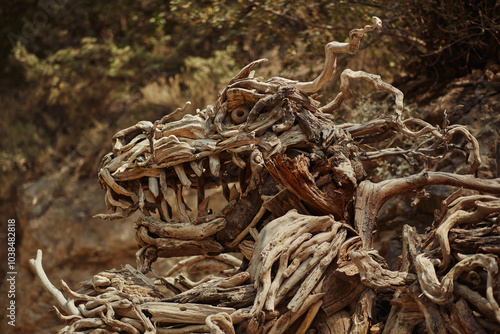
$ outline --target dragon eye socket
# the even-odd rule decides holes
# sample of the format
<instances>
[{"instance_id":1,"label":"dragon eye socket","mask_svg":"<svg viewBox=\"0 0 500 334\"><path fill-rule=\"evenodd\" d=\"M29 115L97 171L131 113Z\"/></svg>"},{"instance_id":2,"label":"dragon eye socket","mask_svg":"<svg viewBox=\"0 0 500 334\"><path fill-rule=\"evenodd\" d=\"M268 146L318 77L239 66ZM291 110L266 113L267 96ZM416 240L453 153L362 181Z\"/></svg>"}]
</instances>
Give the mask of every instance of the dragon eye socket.
<instances>
[{"instance_id":1,"label":"dragon eye socket","mask_svg":"<svg viewBox=\"0 0 500 334\"><path fill-rule=\"evenodd\" d=\"M234 122L236 124L240 124L246 121L248 116L249 110L249 108L245 106L237 106L231 113L231 118Z\"/></svg>"}]
</instances>

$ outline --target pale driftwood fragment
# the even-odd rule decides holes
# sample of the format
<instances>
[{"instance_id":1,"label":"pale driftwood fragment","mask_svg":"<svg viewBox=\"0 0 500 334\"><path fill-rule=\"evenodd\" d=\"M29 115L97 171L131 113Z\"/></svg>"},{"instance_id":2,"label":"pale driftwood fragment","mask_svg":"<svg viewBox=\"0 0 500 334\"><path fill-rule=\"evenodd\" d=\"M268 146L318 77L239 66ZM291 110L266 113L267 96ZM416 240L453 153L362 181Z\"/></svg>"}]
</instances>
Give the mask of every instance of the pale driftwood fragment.
<instances>
[{"instance_id":1,"label":"pale driftwood fragment","mask_svg":"<svg viewBox=\"0 0 500 334\"><path fill-rule=\"evenodd\" d=\"M157 328L157 334L183 334L204 333L209 333L210 331L207 325L185 325L187 326L179 327L163 327Z\"/></svg>"},{"instance_id":2,"label":"pale driftwood fragment","mask_svg":"<svg viewBox=\"0 0 500 334\"><path fill-rule=\"evenodd\" d=\"M273 250L271 243L273 239L279 240L281 238L285 239L288 236L299 235L303 233L307 233L318 232L326 229L332 226L336 222L333 218L329 216L318 217L302 215L298 214L296 210L291 210L284 216L274 220L265 226L264 230L260 232L261 236L254 248L254 261L250 263L248 272L254 277L263 270L263 265L259 258L266 247L268 247L267 251L279 254L280 250Z\"/></svg>"},{"instance_id":3,"label":"pale driftwood fragment","mask_svg":"<svg viewBox=\"0 0 500 334\"><path fill-rule=\"evenodd\" d=\"M382 27L382 21L377 17L372 17L373 25L368 25L361 29L354 29L349 34L350 41L348 43L332 42L328 43L325 47L325 62L324 69L320 75L312 82L304 82L292 83L292 85L304 93L310 93L315 92L318 90L330 79L336 68L336 54L341 53L356 54L358 50L361 38L362 38L364 33L377 29Z\"/></svg>"},{"instance_id":4,"label":"pale driftwood fragment","mask_svg":"<svg viewBox=\"0 0 500 334\"><path fill-rule=\"evenodd\" d=\"M206 319L206 324L209 329L211 334L236 334L232 322L231 317L226 313L220 313L216 314L209 315Z\"/></svg>"},{"instance_id":5,"label":"pale driftwood fragment","mask_svg":"<svg viewBox=\"0 0 500 334\"><path fill-rule=\"evenodd\" d=\"M252 277L256 281L257 293L256 300L252 308L252 315L255 315L261 311L269 294L272 284L271 273L272 267L275 261L279 260L279 256L293 243L295 239L304 233L312 233L330 227L333 223L337 224L332 217L327 216L321 217L310 217L298 214L295 210L292 210L284 216L274 220L265 226L259 234L254 250L252 259L249 266L248 271ZM328 243L325 243L325 249L318 256L315 265L328 251ZM283 293L280 298L276 298L277 303L284 295ZM304 276L300 276L296 282L302 278ZM275 308L268 303L269 307Z\"/></svg>"},{"instance_id":6,"label":"pale driftwood fragment","mask_svg":"<svg viewBox=\"0 0 500 334\"><path fill-rule=\"evenodd\" d=\"M194 160L190 162L190 166L191 168L195 173L198 177L202 177L203 175L203 166L198 162Z\"/></svg>"},{"instance_id":7,"label":"pale driftwood fragment","mask_svg":"<svg viewBox=\"0 0 500 334\"><path fill-rule=\"evenodd\" d=\"M70 325L66 326L59 331L59 333L86 333L84 332L78 332L76 331L84 330L87 328L98 328L104 326L105 324L103 320L99 318L83 318L85 319L81 319L74 322Z\"/></svg>"},{"instance_id":8,"label":"pale driftwood fragment","mask_svg":"<svg viewBox=\"0 0 500 334\"><path fill-rule=\"evenodd\" d=\"M74 300L66 298L50 281L45 273L43 269L42 262L42 257L43 255L41 250L38 249L36 259L30 259L29 263L35 271L41 282L46 291L54 297L58 303L68 314L72 315L81 316L80 312L74 303Z\"/></svg>"},{"instance_id":9,"label":"pale driftwood fragment","mask_svg":"<svg viewBox=\"0 0 500 334\"><path fill-rule=\"evenodd\" d=\"M167 277L171 276L182 268L188 266L189 266L206 258L208 256L206 255L198 255L186 258L185 258L179 261L173 266L165 273L165 277Z\"/></svg>"},{"instance_id":10,"label":"pale driftwood fragment","mask_svg":"<svg viewBox=\"0 0 500 334\"><path fill-rule=\"evenodd\" d=\"M149 189L154 196L154 197L158 197L160 193L159 186L158 178L154 177L149 177L148 180L148 185Z\"/></svg>"},{"instance_id":11,"label":"pale driftwood fragment","mask_svg":"<svg viewBox=\"0 0 500 334\"><path fill-rule=\"evenodd\" d=\"M305 334L308 330L317 314L323 302L322 300L318 300L317 302L310 307L302 322L296 332L296 334Z\"/></svg>"},{"instance_id":12,"label":"pale driftwood fragment","mask_svg":"<svg viewBox=\"0 0 500 334\"><path fill-rule=\"evenodd\" d=\"M301 307L296 313L290 310L284 314L280 316L276 322L273 325L268 332L268 334L275 334L284 333L289 327L291 325L301 316L309 309L315 304L319 302L321 298L324 294L319 294L309 295Z\"/></svg>"},{"instance_id":13,"label":"pale driftwood fragment","mask_svg":"<svg viewBox=\"0 0 500 334\"><path fill-rule=\"evenodd\" d=\"M135 328L140 332L138 333L146 333L151 334L154 332L149 329L145 329L143 323L137 319L125 317L120 318L120 320L121 322L134 327Z\"/></svg>"},{"instance_id":14,"label":"pale driftwood fragment","mask_svg":"<svg viewBox=\"0 0 500 334\"><path fill-rule=\"evenodd\" d=\"M132 126L125 129L119 131L114 135L112 139L114 150L119 151L124 149L124 141L124 137L129 137L133 138L137 136L137 134L142 134L145 139L145 133L149 133L153 126L153 123L146 121L139 121L138 123Z\"/></svg>"},{"instance_id":15,"label":"pale driftwood fragment","mask_svg":"<svg viewBox=\"0 0 500 334\"><path fill-rule=\"evenodd\" d=\"M140 226L136 234L139 242L142 246L149 245L156 246L160 255L170 257L191 255L220 253L223 249L222 245L221 245L212 238L208 237L200 240L184 240L172 238L154 238L148 235L148 231L146 227Z\"/></svg>"},{"instance_id":16,"label":"pale driftwood fragment","mask_svg":"<svg viewBox=\"0 0 500 334\"><path fill-rule=\"evenodd\" d=\"M163 238L172 238L186 240L200 240L213 235L224 228L226 226L227 222L225 218L215 218L215 219L197 224L191 223L193 222L168 223L151 216L137 219L136 226L143 226L151 233Z\"/></svg>"},{"instance_id":17,"label":"pale driftwood fragment","mask_svg":"<svg viewBox=\"0 0 500 334\"><path fill-rule=\"evenodd\" d=\"M160 119L156 125L161 124L166 124L168 120L180 113L183 112L184 112L190 107L192 103L190 101L186 101L184 105L184 106L176 108L175 110L164 116Z\"/></svg>"},{"instance_id":18,"label":"pale driftwood fragment","mask_svg":"<svg viewBox=\"0 0 500 334\"><path fill-rule=\"evenodd\" d=\"M239 273L227 278L216 278L197 285L190 290L169 298L165 300L168 301L182 303L194 302L195 303L205 303L209 302L221 306L233 306L238 305L240 309L251 305L255 296L255 288L246 284L249 279L249 274L246 272L241 272Z\"/></svg>"},{"instance_id":19,"label":"pale driftwood fragment","mask_svg":"<svg viewBox=\"0 0 500 334\"><path fill-rule=\"evenodd\" d=\"M266 58L263 58L256 60L248 64L242 69L238 73L237 75L236 75L229 81L228 86L232 85L233 84L240 79L243 79L248 77L256 65L260 64L260 63L268 61L268 59Z\"/></svg>"},{"instance_id":20,"label":"pale driftwood fragment","mask_svg":"<svg viewBox=\"0 0 500 334\"><path fill-rule=\"evenodd\" d=\"M275 306L289 293L298 282L306 276L309 271L319 262L320 258L326 254L328 249L327 250L328 243L324 243L324 247L320 248L314 255L301 262L299 266L289 275L287 272L287 277L280 286L275 298Z\"/></svg>"},{"instance_id":21,"label":"pale driftwood fragment","mask_svg":"<svg viewBox=\"0 0 500 334\"><path fill-rule=\"evenodd\" d=\"M449 264L451 251L448 238L448 234L451 228L459 224L470 223L468 224L476 223L481 221L491 214L494 213L500 212L500 199L492 196L473 196L474 208L474 212L469 212L465 210L457 210L446 217L444 221L440 224L436 230L436 237L440 245L443 258L443 260L440 266L441 269L447 268Z\"/></svg>"},{"instance_id":22,"label":"pale driftwood fragment","mask_svg":"<svg viewBox=\"0 0 500 334\"><path fill-rule=\"evenodd\" d=\"M210 315L220 313L232 314L235 310L234 308L226 307L217 307L209 305L189 303L191 304L181 304L165 302L148 302L138 306L138 309L142 312L147 312L151 314L151 321L156 322L178 323L185 324L205 324L206 318Z\"/></svg>"},{"instance_id":23,"label":"pale driftwood fragment","mask_svg":"<svg viewBox=\"0 0 500 334\"><path fill-rule=\"evenodd\" d=\"M209 158L209 167L211 174L215 177L219 177L221 165L219 156L217 155L210 155Z\"/></svg>"},{"instance_id":24,"label":"pale driftwood fragment","mask_svg":"<svg viewBox=\"0 0 500 334\"><path fill-rule=\"evenodd\" d=\"M368 333L371 323L374 303L376 296L374 291L370 289L365 289L362 293L358 301L354 307L354 313L352 317L352 325L349 333Z\"/></svg>"},{"instance_id":25,"label":"pale driftwood fragment","mask_svg":"<svg viewBox=\"0 0 500 334\"><path fill-rule=\"evenodd\" d=\"M112 188L116 193L127 196L131 196L133 194L132 193L116 183L115 179L112 177L108 169L103 167L100 171L100 175L106 184Z\"/></svg>"},{"instance_id":26,"label":"pale driftwood fragment","mask_svg":"<svg viewBox=\"0 0 500 334\"><path fill-rule=\"evenodd\" d=\"M475 254L468 257L458 263L440 280L438 280L434 267L429 259L423 254L419 254L414 260L415 267L418 275L420 286L425 295L436 304L444 304L449 303L453 293L453 289L454 281L463 271L472 269L478 266L483 267L487 272L487 284L486 297L494 310L498 321L500 322L500 309L493 295L492 285L493 277L498 271L498 267L496 259L493 255Z\"/></svg>"},{"instance_id":27,"label":"pale driftwood fragment","mask_svg":"<svg viewBox=\"0 0 500 334\"><path fill-rule=\"evenodd\" d=\"M182 164L178 164L173 166L178 178L184 187L189 188L191 187L191 182L187 176L183 166Z\"/></svg>"},{"instance_id":28,"label":"pale driftwood fragment","mask_svg":"<svg viewBox=\"0 0 500 334\"><path fill-rule=\"evenodd\" d=\"M395 110L398 118L402 117L404 95L400 90L384 82L379 75L370 74L363 71L354 71L347 69L341 73L341 85L340 89L341 91L334 100L320 109L320 111L329 113L337 109L343 101L351 96L349 89L349 82L353 79L362 79L373 83L376 88L382 90L389 92L395 96L395 102L396 106Z\"/></svg>"},{"instance_id":29,"label":"pale driftwood fragment","mask_svg":"<svg viewBox=\"0 0 500 334\"><path fill-rule=\"evenodd\" d=\"M361 282L367 286L375 289L382 288L403 288L416 280L417 276L414 274L406 272L392 271L384 267L374 259L375 256L379 261L384 259L374 251L368 252L361 250L359 251L353 251L349 253L349 255L358 268L361 278ZM373 254L373 258L370 254Z\"/></svg>"},{"instance_id":30,"label":"pale driftwood fragment","mask_svg":"<svg viewBox=\"0 0 500 334\"><path fill-rule=\"evenodd\" d=\"M247 79L243 79L239 80L232 84L228 85L228 93L231 88L237 87L241 88L245 88L249 90L255 90L259 92L260 93L274 93L278 90L279 86L264 82L261 82L260 79L248 78Z\"/></svg>"},{"instance_id":31,"label":"pale driftwood fragment","mask_svg":"<svg viewBox=\"0 0 500 334\"><path fill-rule=\"evenodd\" d=\"M313 246L322 244L325 242L331 241L338 231L340 224L333 227L333 231L329 231L317 234L313 236L311 234L307 234L307 240L301 243L300 246L293 250L293 252L290 256L291 260L299 257L302 259L306 258L309 254L313 254L314 251L309 253L308 250L313 248Z\"/></svg>"},{"instance_id":32,"label":"pale driftwood fragment","mask_svg":"<svg viewBox=\"0 0 500 334\"><path fill-rule=\"evenodd\" d=\"M295 295L287 306L292 312L297 312L301 306L305 301L306 297L314 288L323 275L326 269L337 255L340 246L344 241L346 237L347 233L344 229L336 235L330 244L328 253L321 259L316 267L311 271L303 282L301 288Z\"/></svg>"},{"instance_id":33,"label":"pale driftwood fragment","mask_svg":"<svg viewBox=\"0 0 500 334\"><path fill-rule=\"evenodd\" d=\"M205 129L206 123L204 119L198 115L193 115L187 114L181 120L166 123L161 126L162 127L158 126L161 132L161 136L164 137L172 136L190 138L194 139L205 138Z\"/></svg>"},{"instance_id":34,"label":"pale driftwood fragment","mask_svg":"<svg viewBox=\"0 0 500 334\"><path fill-rule=\"evenodd\" d=\"M285 273L288 268L288 263L290 258L290 254L300 245L306 240L313 236L309 233L305 233L297 237L288 248L280 255L279 262L279 266L270 287L268 297L266 301L265 306L267 310L274 310L275 306L275 300L278 290L281 285L283 278L288 277ZM300 262L301 261L297 261L297 267Z\"/></svg>"},{"instance_id":35,"label":"pale driftwood fragment","mask_svg":"<svg viewBox=\"0 0 500 334\"><path fill-rule=\"evenodd\" d=\"M99 312L101 318L111 329L116 331L119 332L123 332L133 334L141 334L138 329L133 326L129 324L116 319L114 319L115 313L113 309L109 306L108 305L106 314L105 315L103 311Z\"/></svg>"}]
</instances>

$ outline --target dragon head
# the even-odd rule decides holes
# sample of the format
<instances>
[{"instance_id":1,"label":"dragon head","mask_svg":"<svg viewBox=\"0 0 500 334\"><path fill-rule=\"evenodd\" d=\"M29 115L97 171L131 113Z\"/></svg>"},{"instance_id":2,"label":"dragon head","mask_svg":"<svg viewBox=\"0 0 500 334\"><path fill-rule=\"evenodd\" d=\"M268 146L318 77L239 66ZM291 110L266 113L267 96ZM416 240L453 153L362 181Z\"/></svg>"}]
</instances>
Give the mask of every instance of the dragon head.
<instances>
[{"instance_id":1,"label":"dragon head","mask_svg":"<svg viewBox=\"0 0 500 334\"><path fill-rule=\"evenodd\" d=\"M358 157L360 153L350 133L335 125L333 115L323 112L319 102L306 94L318 90L332 74L336 64L336 54L356 52L363 33L377 28L378 21L374 19L375 25L356 30L349 43L330 42L325 48L326 56L325 69L315 81L304 83L277 77L265 81L254 77L254 67L266 59L254 61L243 68L220 93L216 103L176 121L168 121L172 115L186 110L190 103L155 122L142 121L115 134L113 138L113 151L104 157L99 168L100 186L106 191L105 202L112 214L99 214L99 218L114 219L126 217L139 210L145 215L137 221L137 240L141 248L140 257L150 263L159 257L216 253L241 250L248 235L257 232L268 222L283 215L292 208L309 215L331 215L338 221L349 221L356 186L365 174Z\"/></svg>"}]
</instances>

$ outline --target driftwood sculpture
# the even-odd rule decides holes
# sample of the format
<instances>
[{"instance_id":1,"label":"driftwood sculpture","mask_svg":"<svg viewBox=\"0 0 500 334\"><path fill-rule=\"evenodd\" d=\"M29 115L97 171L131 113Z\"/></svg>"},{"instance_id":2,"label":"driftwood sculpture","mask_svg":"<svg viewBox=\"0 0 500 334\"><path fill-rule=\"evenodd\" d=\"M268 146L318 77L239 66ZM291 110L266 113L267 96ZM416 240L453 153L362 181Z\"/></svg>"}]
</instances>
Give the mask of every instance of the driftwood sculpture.
<instances>
[{"instance_id":1,"label":"driftwood sculpture","mask_svg":"<svg viewBox=\"0 0 500 334\"><path fill-rule=\"evenodd\" d=\"M500 250L500 230L498 226L500 205L500 179L484 180L473 176L481 162L478 143L465 126L444 124L442 129L415 118L403 119L403 94L378 76L360 71L345 70L341 75L341 92L327 105L322 106L309 94L318 91L335 71L337 53L356 53L363 34L381 26L381 21L374 16L372 25L351 31L349 43L330 42L325 48L326 58L324 71L312 82L298 82L283 78L262 79L254 77L254 67L265 59L257 60L241 70L220 94L216 103L176 121L168 121L171 115L185 110L189 103L154 123L145 121L118 132L113 138L113 151L103 158L99 171L99 181L105 192L106 205L112 213L97 215L104 219L120 219L140 210L145 215L136 222L137 269L130 266L97 274L76 293L62 281L62 293L49 282L43 271L40 252L32 263L45 286L58 301L57 314L67 324L59 333L408 333L421 329L431 333L483 333L500 330L500 308L498 304L498 254ZM403 227L403 251L396 268L389 268L385 260L373 247L373 234L380 207L393 196L414 192L416 201L426 196L425 186L444 185L458 188L446 201L425 234L408 225ZM363 124L336 125L332 114L350 94L350 81L364 79L395 97L394 115L380 117ZM403 155L422 171L417 174L374 183L366 179L362 161L383 159ZM428 170L422 166L456 148L468 151L469 174L464 175ZM166 273L157 273L152 267L157 258L186 256ZM213 275L193 281L179 271L187 268L192 271L210 270ZM377 147L377 142L394 143L397 137L398 146ZM226 199L223 206L214 199L218 192ZM461 136L465 144L458 148L453 141ZM384 303L387 313L373 314ZM463 189L476 190L477 194L462 195ZM154 280L144 275L153 270ZM169 294L162 293L160 287L170 290Z\"/></svg>"}]
</instances>

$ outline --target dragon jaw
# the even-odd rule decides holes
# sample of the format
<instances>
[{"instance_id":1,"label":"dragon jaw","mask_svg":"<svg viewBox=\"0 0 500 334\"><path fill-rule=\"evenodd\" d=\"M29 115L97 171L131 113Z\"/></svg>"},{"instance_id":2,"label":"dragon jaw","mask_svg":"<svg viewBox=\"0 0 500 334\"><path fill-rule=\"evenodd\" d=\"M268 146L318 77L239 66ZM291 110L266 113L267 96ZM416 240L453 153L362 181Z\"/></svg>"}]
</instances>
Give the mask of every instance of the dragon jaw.
<instances>
[{"instance_id":1,"label":"dragon jaw","mask_svg":"<svg viewBox=\"0 0 500 334\"><path fill-rule=\"evenodd\" d=\"M265 59L255 61L246 66L228 83L215 104L177 121L167 122L169 115L154 123L145 120L118 132L113 138L113 151L104 157L99 168L99 181L105 192L106 207L114 213L95 215L104 219L117 219L129 216L139 209L146 216L137 222L137 241L142 248L139 256L148 257L150 263L158 257L216 253L233 250L246 235L261 228L270 220L282 216L292 208L299 209L300 213L318 215L330 214L337 220L349 220L356 186L365 174L358 157L359 151L349 133L334 125L333 116L322 112L317 101L306 95L319 89L331 76L336 66L336 53L356 53L362 34L381 25L374 17L374 24L351 34L349 43L330 42L325 48L325 68L315 81L303 83L283 78L272 78L265 82L253 76L253 68ZM209 194L217 188L228 204L216 207ZM184 111L190 102L176 111Z\"/></svg>"},{"instance_id":2,"label":"dragon jaw","mask_svg":"<svg viewBox=\"0 0 500 334\"><path fill-rule=\"evenodd\" d=\"M118 132L113 138L114 144L113 151L104 157L100 167L99 177L101 185L106 191L106 204L114 213L99 217L113 219L125 217L140 209L146 217L138 222L139 232L142 226L147 226L149 234L142 230L139 239L151 244L153 236L174 237L176 233L160 232L151 233L153 221L158 226L156 219L166 224L184 226L189 229L201 223L211 227L197 240L211 240L209 246L186 251L189 247L170 253L176 255L182 250L182 254L220 252L228 245L253 221L263 204L269 211L261 220L282 215L297 205L291 203L305 202L312 214L332 214L337 219L345 219L355 188L363 173L361 167L356 164L358 151L349 135L335 126L332 116L318 111L318 103L284 81L276 78L268 82L246 76L246 71L231 81L215 105L173 122L142 122ZM227 201L227 205L210 210L210 197L206 194L218 188ZM195 209L189 208L187 204L189 197L197 197L194 203Z\"/></svg>"}]
</instances>

